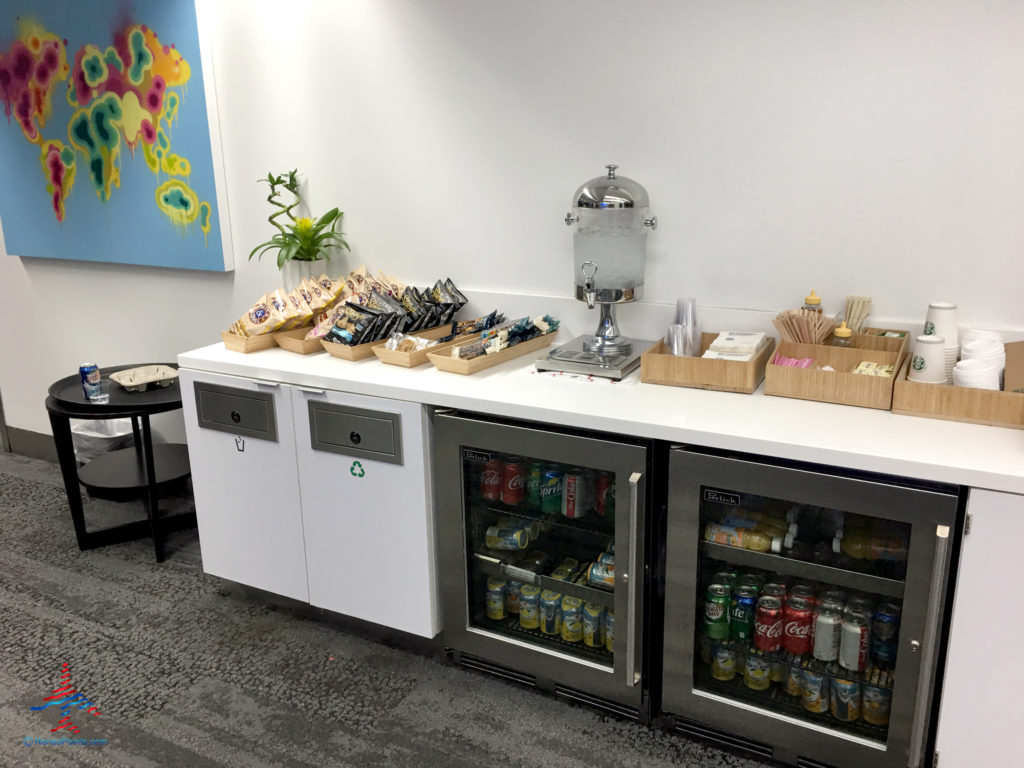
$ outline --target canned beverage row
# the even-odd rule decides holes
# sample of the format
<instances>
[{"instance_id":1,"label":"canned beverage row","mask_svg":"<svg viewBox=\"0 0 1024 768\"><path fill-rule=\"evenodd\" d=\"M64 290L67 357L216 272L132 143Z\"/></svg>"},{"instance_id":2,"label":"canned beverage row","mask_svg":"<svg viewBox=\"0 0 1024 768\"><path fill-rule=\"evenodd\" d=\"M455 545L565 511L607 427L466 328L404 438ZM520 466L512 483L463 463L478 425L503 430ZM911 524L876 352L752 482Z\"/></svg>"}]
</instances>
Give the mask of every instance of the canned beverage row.
<instances>
[{"instance_id":1,"label":"canned beverage row","mask_svg":"<svg viewBox=\"0 0 1024 768\"><path fill-rule=\"evenodd\" d=\"M503 620L512 615L518 615L518 624L522 629L538 631L545 635L556 636L569 643L580 643L591 648L603 648L610 653L614 653L614 612L609 608L552 590L542 590L534 585L495 577L488 579L485 602L486 616L493 620Z\"/></svg>"},{"instance_id":2,"label":"canned beverage row","mask_svg":"<svg viewBox=\"0 0 1024 768\"><path fill-rule=\"evenodd\" d=\"M864 671L869 661L891 663L896 661L901 608L899 601L885 600L877 602L865 595L850 594L833 586L816 586L803 582L787 583L782 576L751 573L720 572L713 575L705 591L703 633L713 640L734 639L764 651L783 650L794 655L809 654L822 662L837 662L847 670Z\"/></svg>"},{"instance_id":3,"label":"canned beverage row","mask_svg":"<svg viewBox=\"0 0 1024 768\"><path fill-rule=\"evenodd\" d=\"M615 502L615 485L613 473L532 460L517 456L491 457L484 466L479 478L478 494L482 500L499 502L510 507L525 507L541 513L576 519L592 514L613 519Z\"/></svg>"},{"instance_id":4,"label":"canned beverage row","mask_svg":"<svg viewBox=\"0 0 1024 768\"><path fill-rule=\"evenodd\" d=\"M746 688L768 694L772 683L776 683L779 690L799 703L806 711L817 714L829 713L835 719L844 722L854 722L861 719L870 725L884 726L888 724L891 706L893 679L892 670L884 666L870 666L862 673L852 673L835 662L826 663L809 656L765 651L730 640L718 644L706 639L701 644L702 661L709 665L713 679L726 682L741 676Z\"/></svg>"}]
</instances>

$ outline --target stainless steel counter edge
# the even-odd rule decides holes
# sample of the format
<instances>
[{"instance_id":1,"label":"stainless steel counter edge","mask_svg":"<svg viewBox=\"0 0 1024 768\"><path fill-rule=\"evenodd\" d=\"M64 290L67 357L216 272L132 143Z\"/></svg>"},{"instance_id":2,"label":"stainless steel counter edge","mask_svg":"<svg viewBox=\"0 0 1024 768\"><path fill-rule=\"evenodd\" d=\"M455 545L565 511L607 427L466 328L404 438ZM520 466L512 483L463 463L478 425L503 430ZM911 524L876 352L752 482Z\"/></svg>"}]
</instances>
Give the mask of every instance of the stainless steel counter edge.
<instances>
[{"instance_id":1,"label":"stainless steel counter edge","mask_svg":"<svg viewBox=\"0 0 1024 768\"><path fill-rule=\"evenodd\" d=\"M305 357L277 348L248 354L234 353L218 343L178 355L179 366L189 369L409 401L555 425L570 426L923 479L1024 494L1024 431L893 414L887 411L763 395L762 389L750 395L644 384L637 373L619 383L584 381L538 373L532 368L535 355L516 359L467 377L435 370L430 364L411 369L385 365L374 357L356 362L341 360L320 352Z\"/></svg>"}]
</instances>

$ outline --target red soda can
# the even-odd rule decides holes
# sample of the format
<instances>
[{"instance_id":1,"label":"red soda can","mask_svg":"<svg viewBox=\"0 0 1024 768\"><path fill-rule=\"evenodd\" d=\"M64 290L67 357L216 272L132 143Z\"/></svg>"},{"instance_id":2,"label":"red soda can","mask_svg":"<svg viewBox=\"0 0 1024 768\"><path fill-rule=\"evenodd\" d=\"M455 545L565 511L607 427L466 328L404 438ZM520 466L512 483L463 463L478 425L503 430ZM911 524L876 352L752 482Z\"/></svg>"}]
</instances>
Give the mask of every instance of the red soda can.
<instances>
[{"instance_id":1,"label":"red soda can","mask_svg":"<svg viewBox=\"0 0 1024 768\"><path fill-rule=\"evenodd\" d=\"M804 654L811 651L812 615L811 605L806 599L793 596L787 600L783 613L783 629L782 646L785 651L795 654Z\"/></svg>"},{"instance_id":2,"label":"red soda can","mask_svg":"<svg viewBox=\"0 0 1024 768\"><path fill-rule=\"evenodd\" d=\"M604 471L600 471L596 473L595 492L596 496L595 501L595 513L600 516L605 516L606 512L609 490L612 483L612 474Z\"/></svg>"},{"instance_id":3,"label":"red soda can","mask_svg":"<svg viewBox=\"0 0 1024 768\"><path fill-rule=\"evenodd\" d=\"M497 458L493 458L485 464L480 477L480 497L485 500L496 501L500 499L500 494L502 482L502 462Z\"/></svg>"},{"instance_id":4,"label":"red soda can","mask_svg":"<svg viewBox=\"0 0 1024 768\"><path fill-rule=\"evenodd\" d=\"M771 596L763 596L758 599L755 618L753 643L755 647L763 651L775 651L780 649L783 632L783 613L781 599Z\"/></svg>"},{"instance_id":5,"label":"red soda can","mask_svg":"<svg viewBox=\"0 0 1024 768\"><path fill-rule=\"evenodd\" d=\"M500 498L503 503L510 506L517 506L523 501L525 494L526 477L522 460L518 457L508 457L501 466L501 479Z\"/></svg>"},{"instance_id":6,"label":"red soda can","mask_svg":"<svg viewBox=\"0 0 1024 768\"><path fill-rule=\"evenodd\" d=\"M588 485L586 471L577 467L566 470L563 479L563 487L561 511L564 517L572 519L584 517L591 506L592 487Z\"/></svg>"},{"instance_id":7,"label":"red soda can","mask_svg":"<svg viewBox=\"0 0 1024 768\"><path fill-rule=\"evenodd\" d=\"M788 597L798 597L807 600L812 606L817 602L814 590L811 585L804 583L795 583L790 589L788 593Z\"/></svg>"},{"instance_id":8,"label":"red soda can","mask_svg":"<svg viewBox=\"0 0 1024 768\"><path fill-rule=\"evenodd\" d=\"M776 597L780 599L780 601L785 599L787 594L786 586L779 582L769 582L764 585L761 595Z\"/></svg>"}]
</instances>

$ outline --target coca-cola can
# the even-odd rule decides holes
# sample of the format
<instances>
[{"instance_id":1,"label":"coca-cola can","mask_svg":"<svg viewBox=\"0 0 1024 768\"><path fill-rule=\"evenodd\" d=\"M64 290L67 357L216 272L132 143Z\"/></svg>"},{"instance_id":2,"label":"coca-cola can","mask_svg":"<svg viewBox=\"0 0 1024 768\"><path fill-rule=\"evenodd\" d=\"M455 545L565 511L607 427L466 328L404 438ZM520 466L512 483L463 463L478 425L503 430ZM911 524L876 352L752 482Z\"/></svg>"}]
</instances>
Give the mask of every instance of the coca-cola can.
<instances>
[{"instance_id":1,"label":"coca-cola can","mask_svg":"<svg viewBox=\"0 0 1024 768\"><path fill-rule=\"evenodd\" d=\"M837 661L840 644L840 634L842 619L840 613L822 609L816 616L813 644L813 655L815 659L827 662Z\"/></svg>"},{"instance_id":2,"label":"coca-cola can","mask_svg":"<svg viewBox=\"0 0 1024 768\"><path fill-rule=\"evenodd\" d=\"M501 474L500 498L503 503L510 506L518 506L525 497L525 491L526 477L522 460L518 457L507 457L502 465Z\"/></svg>"},{"instance_id":3,"label":"coca-cola can","mask_svg":"<svg viewBox=\"0 0 1024 768\"><path fill-rule=\"evenodd\" d=\"M790 589L788 593L788 598L797 597L805 600L812 605L816 603L815 593L814 589L810 584L804 583L795 583Z\"/></svg>"},{"instance_id":4,"label":"coca-cola can","mask_svg":"<svg viewBox=\"0 0 1024 768\"><path fill-rule=\"evenodd\" d=\"M758 599L755 615L753 644L757 648L764 651L777 651L781 646L783 627L783 616L782 603L777 597L769 596L763 596Z\"/></svg>"},{"instance_id":5,"label":"coca-cola can","mask_svg":"<svg viewBox=\"0 0 1024 768\"><path fill-rule=\"evenodd\" d=\"M496 501L500 499L502 480L502 462L497 458L493 458L484 465L480 478L480 497L485 500Z\"/></svg>"},{"instance_id":6,"label":"coca-cola can","mask_svg":"<svg viewBox=\"0 0 1024 768\"><path fill-rule=\"evenodd\" d=\"M765 584L762 590L762 595L776 597L780 599L780 601L786 599L787 591L785 584L773 581Z\"/></svg>"},{"instance_id":7,"label":"coca-cola can","mask_svg":"<svg viewBox=\"0 0 1024 768\"><path fill-rule=\"evenodd\" d=\"M861 616L856 614L843 617L842 622L839 656L839 663L843 668L853 671L864 671L867 664L869 641L869 629L868 622Z\"/></svg>"},{"instance_id":8,"label":"coca-cola can","mask_svg":"<svg viewBox=\"0 0 1024 768\"><path fill-rule=\"evenodd\" d=\"M811 651L812 609L810 602L802 597L790 597L786 602L783 613L783 627L782 646L785 651L795 654L803 654Z\"/></svg>"}]
</instances>

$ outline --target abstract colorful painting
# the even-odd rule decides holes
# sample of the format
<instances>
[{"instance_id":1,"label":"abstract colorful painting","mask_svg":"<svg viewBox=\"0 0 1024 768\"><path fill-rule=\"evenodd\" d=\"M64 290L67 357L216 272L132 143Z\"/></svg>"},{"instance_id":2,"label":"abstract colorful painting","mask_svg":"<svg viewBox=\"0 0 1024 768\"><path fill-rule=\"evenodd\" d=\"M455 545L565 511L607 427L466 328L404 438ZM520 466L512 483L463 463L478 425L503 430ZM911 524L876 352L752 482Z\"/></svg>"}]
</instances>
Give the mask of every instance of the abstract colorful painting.
<instances>
[{"instance_id":1,"label":"abstract colorful painting","mask_svg":"<svg viewBox=\"0 0 1024 768\"><path fill-rule=\"evenodd\" d=\"M0 101L6 120L0 120L0 216L7 253L18 256L69 259L221 271L232 268L230 245L216 196L223 174L215 171L210 117L204 73L194 0L0 0Z\"/></svg>"}]
</instances>

